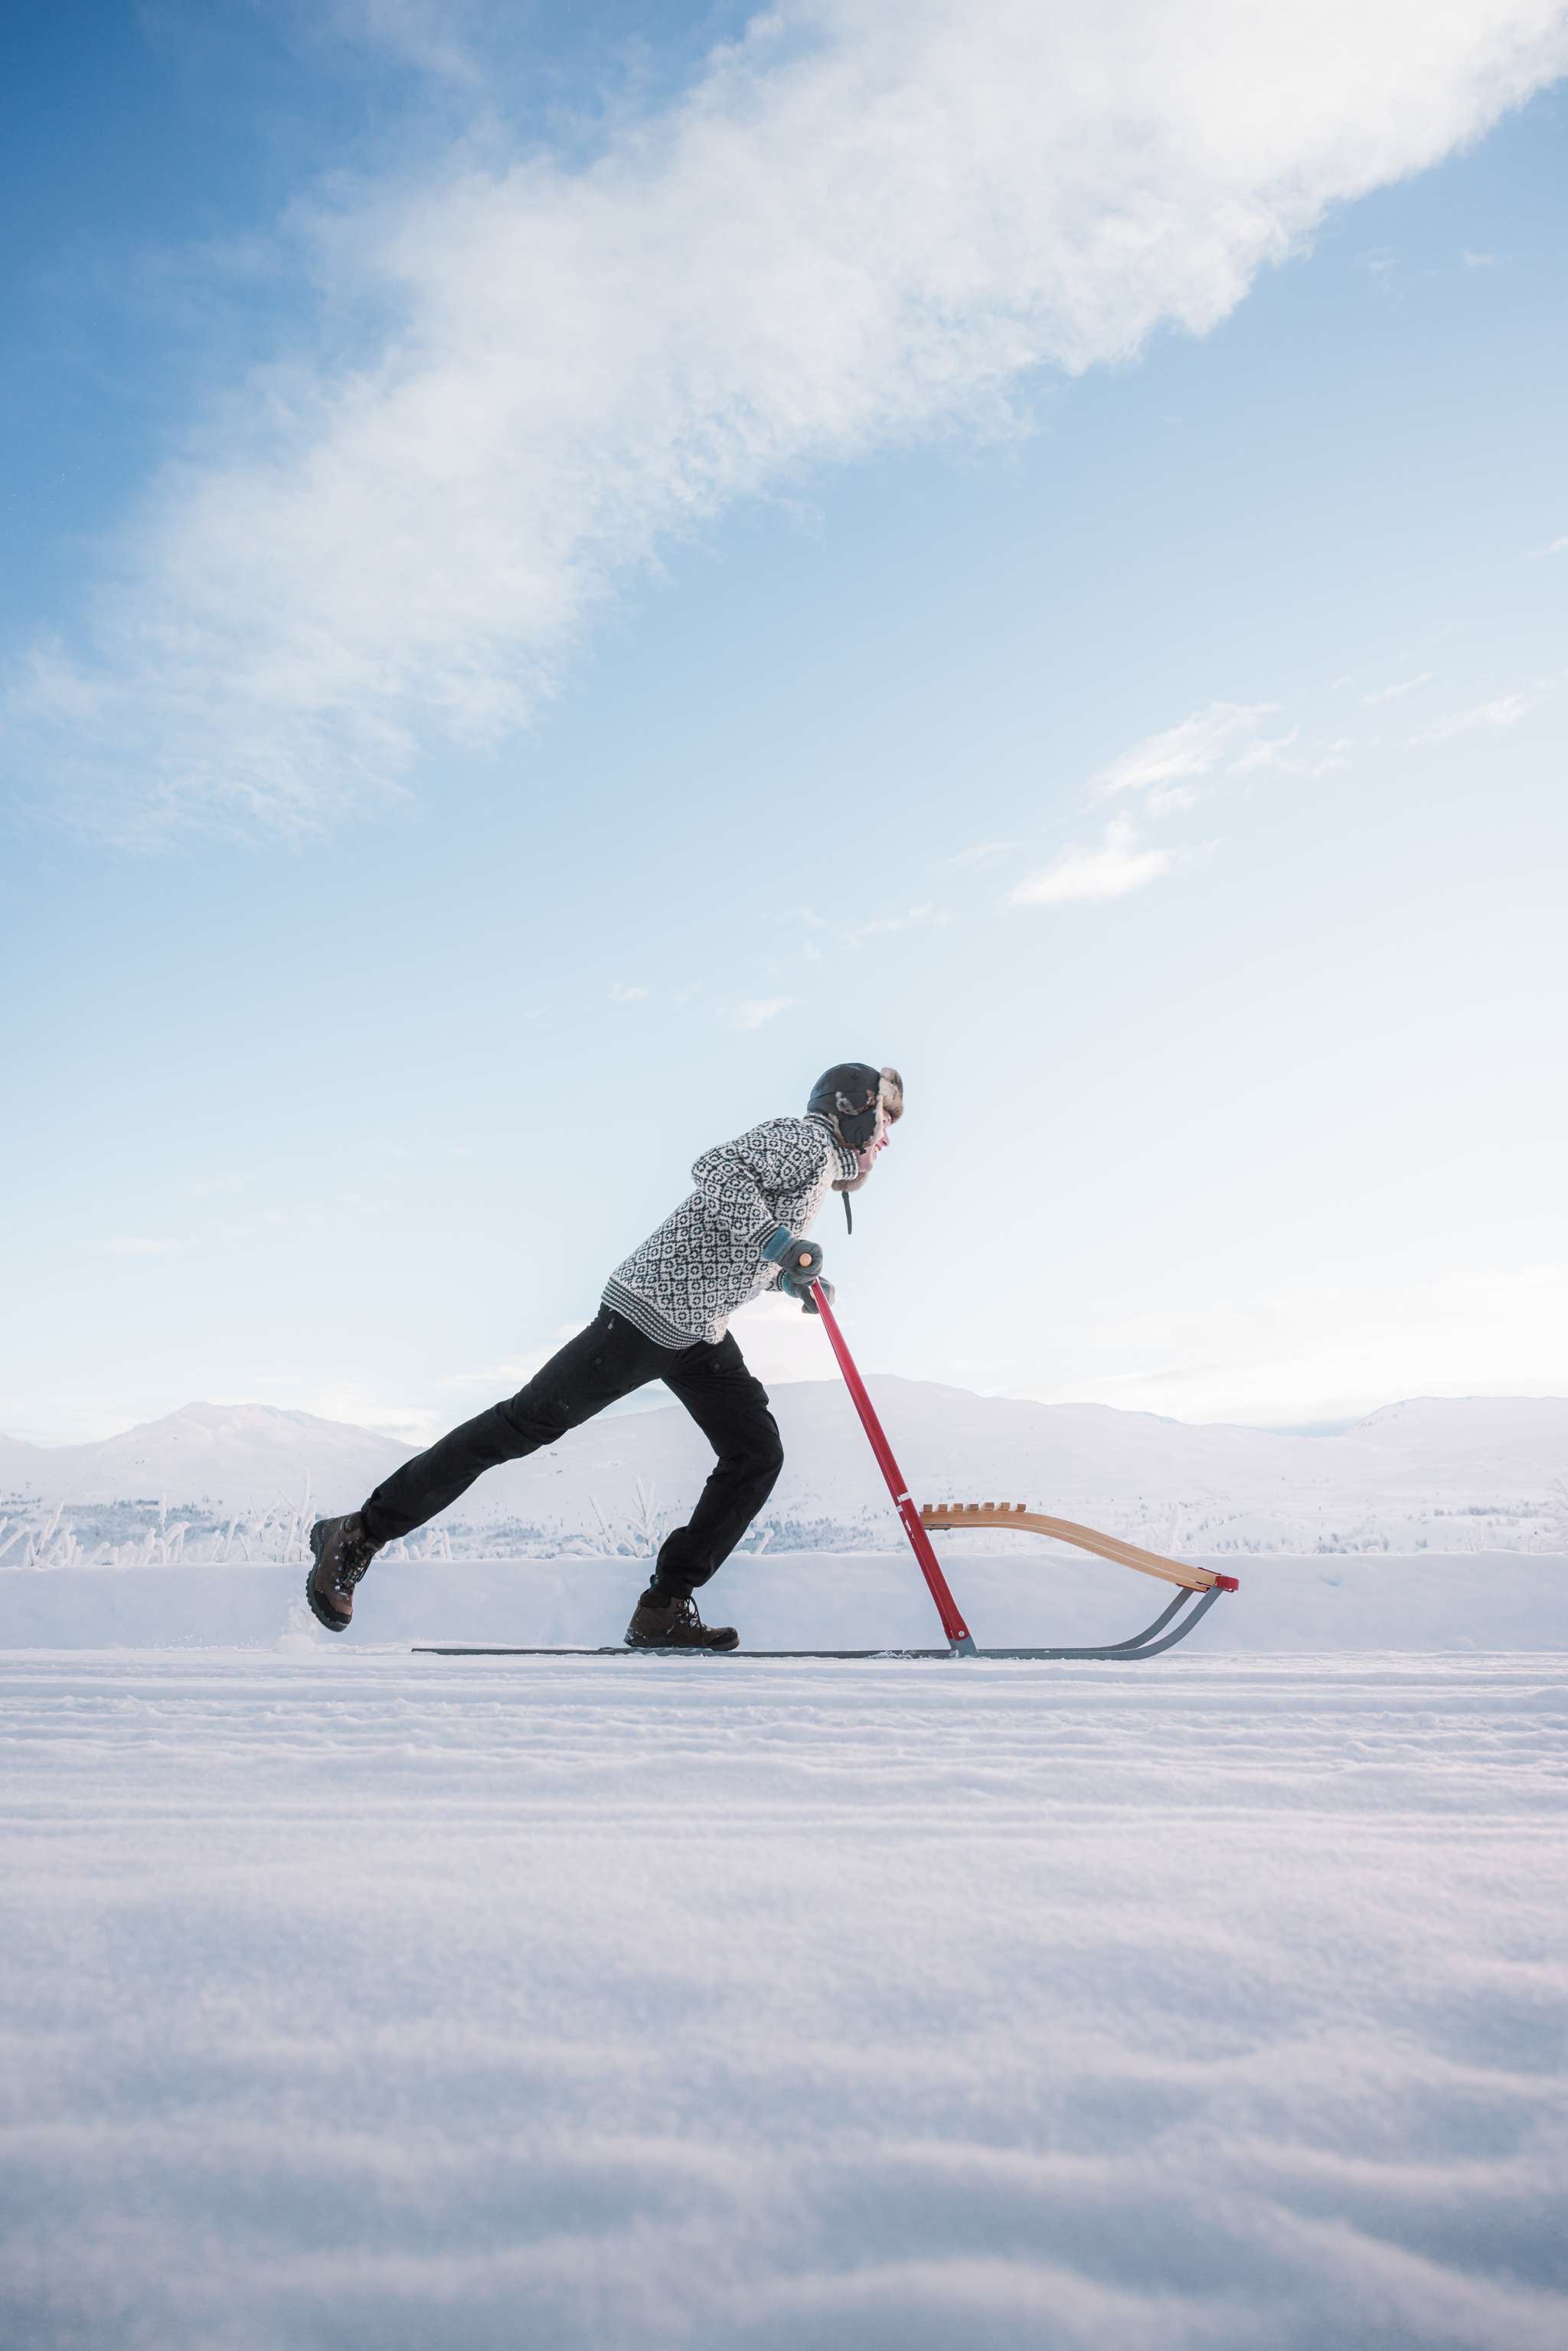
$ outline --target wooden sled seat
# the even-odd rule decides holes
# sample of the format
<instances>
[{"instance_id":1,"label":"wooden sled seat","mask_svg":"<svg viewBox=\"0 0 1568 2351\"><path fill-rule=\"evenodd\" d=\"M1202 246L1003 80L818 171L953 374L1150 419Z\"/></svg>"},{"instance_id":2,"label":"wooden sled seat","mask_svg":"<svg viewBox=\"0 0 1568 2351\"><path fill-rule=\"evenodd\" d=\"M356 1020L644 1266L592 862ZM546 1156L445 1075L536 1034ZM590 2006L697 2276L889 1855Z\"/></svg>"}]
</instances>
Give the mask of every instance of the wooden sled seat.
<instances>
[{"instance_id":1,"label":"wooden sled seat","mask_svg":"<svg viewBox=\"0 0 1568 2351\"><path fill-rule=\"evenodd\" d=\"M930 1531L967 1531L982 1528L1031 1532L1051 1538L1194 1592L1237 1591L1238 1580L1200 1566L1172 1560L1079 1523L1032 1511L1023 1504L983 1503L922 1504L919 1512L921 1521Z\"/></svg>"}]
</instances>

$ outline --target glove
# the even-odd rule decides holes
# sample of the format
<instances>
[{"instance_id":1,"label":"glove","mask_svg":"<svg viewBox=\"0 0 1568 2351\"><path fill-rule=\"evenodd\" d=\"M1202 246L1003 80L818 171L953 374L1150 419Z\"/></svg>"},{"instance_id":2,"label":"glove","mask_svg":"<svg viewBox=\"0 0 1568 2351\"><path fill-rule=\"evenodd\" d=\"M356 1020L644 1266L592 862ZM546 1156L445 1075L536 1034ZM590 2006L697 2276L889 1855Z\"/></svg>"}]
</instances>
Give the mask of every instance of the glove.
<instances>
[{"instance_id":1,"label":"glove","mask_svg":"<svg viewBox=\"0 0 1568 2351\"><path fill-rule=\"evenodd\" d=\"M780 1266L779 1288L787 1294L803 1298L820 1272L824 1258L820 1244L790 1235L787 1228L780 1226L760 1244L763 1255Z\"/></svg>"},{"instance_id":2,"label":"glove","mask_svg":"<svg viewBox=\"0 0 1568 2351\"><path fill-rule=\"evenodd\" d=\"M819 1279L823 1260L823 1253L820 1245L809 1240L791 1240L787 1259L781 1270L779 1287L784 1294L805 1301L814 1281Z\"/></svg>"},{"instance_id":3,"label":"glove","mask_svg":"<svg viewBox=\"0 0 1568 2351\"><path fill-rule=\"evenodd\" d=\"M815 1288L831 1306L835 1302L836 1295L835 1286L819 1276ZM817 1297L813 1295L807 1295L802 1301L802 1311L809 1314L817 1314L819 1311Z\"/></svg>"}]
</instances>

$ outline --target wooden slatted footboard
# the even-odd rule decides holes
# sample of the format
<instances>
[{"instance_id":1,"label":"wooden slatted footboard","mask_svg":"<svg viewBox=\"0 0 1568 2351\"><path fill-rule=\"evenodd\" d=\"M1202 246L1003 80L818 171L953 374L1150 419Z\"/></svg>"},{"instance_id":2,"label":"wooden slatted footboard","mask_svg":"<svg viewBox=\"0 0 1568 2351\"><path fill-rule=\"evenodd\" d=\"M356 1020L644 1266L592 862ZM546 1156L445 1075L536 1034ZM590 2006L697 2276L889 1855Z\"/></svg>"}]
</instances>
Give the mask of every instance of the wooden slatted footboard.
<instances>
[{"instance_id":1,"label":"wooden slatted footboard","mask_svg":"<svg viewBox=\"0 0 1568 2351\"><path fill-rule=\"evenodd\" d=\"M1237 1581L1207 1568L1175 1561L1083 1525L1030 1510L1024 1504L984 1503L920 1505L920 1519L931 1531L967 1531L980 1528L1031 1532L1046 1536L1192 1591L1236 1590Z\"/></svg>"}]
</instances>

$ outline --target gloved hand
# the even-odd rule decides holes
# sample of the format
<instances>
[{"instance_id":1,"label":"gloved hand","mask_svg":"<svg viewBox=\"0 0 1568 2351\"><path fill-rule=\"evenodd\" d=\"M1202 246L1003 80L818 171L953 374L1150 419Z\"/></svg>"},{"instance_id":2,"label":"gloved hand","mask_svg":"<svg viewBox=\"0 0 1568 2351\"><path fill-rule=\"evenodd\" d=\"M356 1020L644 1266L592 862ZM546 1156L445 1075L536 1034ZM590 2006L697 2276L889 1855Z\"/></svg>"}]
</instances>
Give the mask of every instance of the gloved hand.
<instances>
[{"instance_id":1,"label":"gloved hand","mask_svg":"<svg viewBox=\"0 0 1568 2351\"><path fill-rule=\"evenodd\" d=\"M820 1244L789 1235L786 1228L780 1227L761 1244L763 1254L780 1265L779 1289L787 1294L804 1299L811 1282L819 1276L823 1260L823 1253Z\"/></svg>"},{"instance_id":2,"label":"gloved hand","mask_svg":"<svg viewBox=\"0 0 1568 2351\"><path fill-rule=\"evenodd\" d=\"M816 1290L826 1301L830 1307L835 1302L836 1290L834 1285L819 1276L816 1284ZM808 1295L803 1299L802 1309L804 1313L814 1314L819 1312L816 1295Z\"/></svg>"},{"instance_id":3,"label":"gloved hand","mask_svg":"<svg viewBox=\"0 0 1568 2351\"><path fill-rule=\"evenodd\" d=\"M821 1247L810 1241L798 1241L792 1244L788 1259L781 1270L779 1287L782 1293L804 1301L808 1300L812 1284L820 1279L823 1258Z\"/></svg>"}]
</instances>

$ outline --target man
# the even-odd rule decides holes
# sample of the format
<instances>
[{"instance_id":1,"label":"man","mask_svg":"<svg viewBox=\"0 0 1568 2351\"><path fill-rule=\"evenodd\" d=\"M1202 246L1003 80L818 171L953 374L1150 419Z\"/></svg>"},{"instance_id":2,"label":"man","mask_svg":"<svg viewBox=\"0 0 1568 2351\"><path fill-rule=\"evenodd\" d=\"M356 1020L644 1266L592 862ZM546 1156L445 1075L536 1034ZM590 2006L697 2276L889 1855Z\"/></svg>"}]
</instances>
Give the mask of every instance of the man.
<instances>
[{"instance_id":1,"label":"man","mask_svg":"<svg viewBox=\"0 0 1568 2351\"><path fill-rule=\"evenodd\" d=\"M378 1551L446 1509L488 1467L534 1452L648 1382L661 1378L696 1421L718 1458L688 1523L667 1536L624 1637L632 1647L736 1648L737 1630L703 1625L692 1597L729 1555L774 1488L784 1456L765 1389L748 1372L727 1323L737 1309L775 1285L815 1312L810 1291L823 1261L821 1249L804 1239L830 1189L847 1195L862 1187L903 1109L903 1081L895 1070L852 1062L830 1068L813 1089L804 1117L777 1117L702 1155L693 1169L695 1189L608 1279L597 1316L515 1396L463 1425L388 1477L355 1514L315 1522L306 1597L319 1622L336 1632L351 1622L354 1591Z\"/></svg>"}]
</instances>

